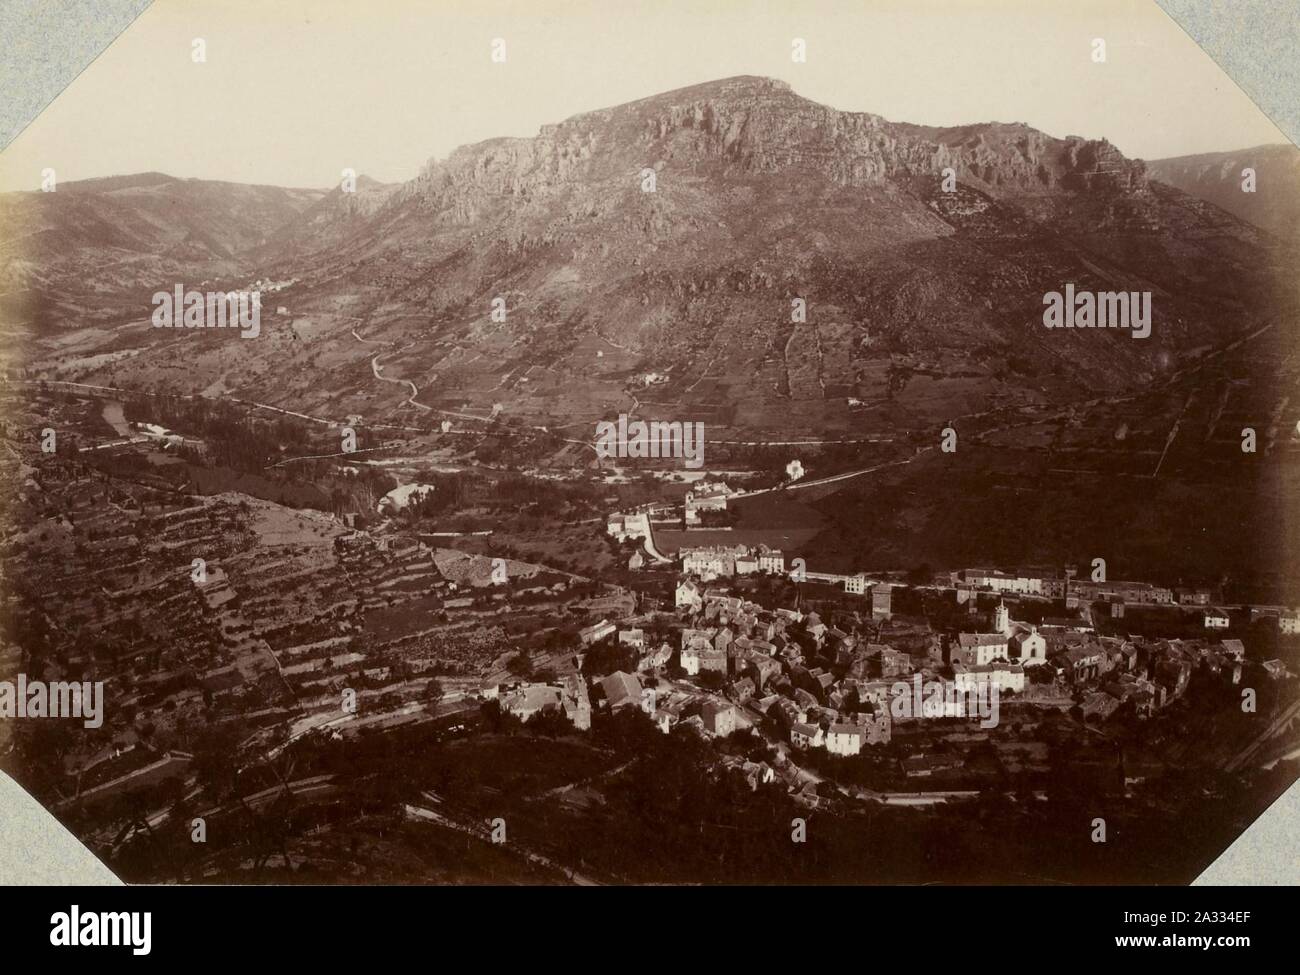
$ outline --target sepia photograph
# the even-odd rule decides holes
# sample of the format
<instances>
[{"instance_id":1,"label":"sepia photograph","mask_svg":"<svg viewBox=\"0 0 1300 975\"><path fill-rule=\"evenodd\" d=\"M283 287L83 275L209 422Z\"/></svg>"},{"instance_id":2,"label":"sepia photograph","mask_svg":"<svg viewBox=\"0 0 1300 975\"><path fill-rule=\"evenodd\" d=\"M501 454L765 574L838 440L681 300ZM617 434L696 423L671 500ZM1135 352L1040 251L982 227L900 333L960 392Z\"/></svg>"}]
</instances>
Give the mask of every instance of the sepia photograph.
<instances>
[{"instance_id":1,"label":"sepia photograph","mask_svg":"<svg viewBox=\"0 0 1300 975\"><path fill-rule=\"evenodd\" d=\"M11 35L0 176L0 754L3 884L123 884L185 904L185 888L657 886L846 888L1024 887L1011 909L1054 912L1051 888L1187 888L1286 800L1300 769L1300 125L1265 105L1193 36L1218 5L1137 0L691 0L159 0L121 4L13 2L6 30L68 14L43 42L85 57L39 99L46 57ZM64 896L33 942L150 954L148 919ZM1300 802L1266 843L1211 882L1250 886L1300 883ZM1197 918L1169 936L1159 896L1113 897L1094 916L1099 949L1133 933L1197 939ZM1251 2L1233 24L1265 33L1278 64L1300 62L1300 4ZM1196 906L1232 913L1252 903L1221 891Z\"/></svg>"}]
</instances>

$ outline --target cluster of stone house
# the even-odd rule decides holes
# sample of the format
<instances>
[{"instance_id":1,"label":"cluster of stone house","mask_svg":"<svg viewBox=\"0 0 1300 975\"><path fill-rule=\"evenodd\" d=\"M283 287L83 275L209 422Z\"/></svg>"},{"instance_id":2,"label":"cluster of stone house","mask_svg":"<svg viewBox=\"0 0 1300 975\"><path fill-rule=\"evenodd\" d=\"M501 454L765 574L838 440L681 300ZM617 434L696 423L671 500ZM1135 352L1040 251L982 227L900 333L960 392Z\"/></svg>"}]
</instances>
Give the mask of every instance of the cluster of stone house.
<instances>
[{"instance_id":1,"label":"cluster of stone house","mask_svg":"<svg viewBox=\"0 0 1300 975\"><path fill-rule=\"evenodd\" d=\"M582 676L574 674L551 683L523 682L503 687L492 686L484 689L484 696L490 699L496 699L501 710L525 722L538 715L550 711L560 711L578 730L588 730L591 726L591 706L586 682Z\"/></svg>"},{"instance_id":2,"label":"cluster of stone house","mask_svg":"<svg viewBox=\"0 0 1300 975\"><path fill-rule=\"evenodd\" d=\"M1002 594L1031 596L1064 600L1070 610L1096 602L1110 603L1112 616L1122 617L1125 605L1146 606L1176 606L1188 609L1203 609L1201 617L1204 629L1223 630L1232 627L1232 616L1227 609L1212 605L1212 592L1202 588L1184 588L1174 589L1139 581L1096 581L1078 578L1071 572L1060 574L1022 572L1014 573L982 569L966 569L951 573L950 582L958 591L959 602L971 601L976 591L990 591ZM1276 619L1279 633L1285 636L1300 635L1300 610L1276 605L1250 605L1248 609L1251 623L1264 617Z\"/></svg>"},{"instance_id":3,"label":"cluster of stone house","mask_svg":"<svg viewBox=\"0 0 1300 975\"><path fill-rule=\"evenodd\" d=\"M1000 692L1023 693L1027 668L1045 666L1053 679L1082 690L1084 714L1108 717L1122 704L1131 701L1140 714L1159 708L1180 696L1186 688L1194 659L1205 659L1216 672L1224 668L1233 682L1239 681L1244 651L1239 640L1222 641L1216 647L1204 646L1191 650L1185 641L1163 641L1141 648L1129 639L1097 636L1088 622L1080 620L1045 620L1041 628L1012 621L1004 604L999 603L994 612L992 632L960 634L950 651L952 669L958 689L969 693L985 683L997 686Z\"/></svg>"},{"instance_id":4,"label":"cluster of stone house","mask_svg":"<svg viewBox=\"0 0 1300 975\"><path fill-rule=\"evenodd\" d=\"M1066 600L1071 607L1077 602L1119 602L1140 605L1169 605L1202 606L1209 604L1210 593L1203 589L1187 589L1175 590L1139 581L1097 581L1077 578L1072 571L1060 573L1026 572L1007 572L985 569L965 569L951 574L952 585L962 585L1009 595L1024 595Z\"/></svg>"},{"instance_id":5,"label":"cluster of stone house","mask_svg":"<svg viewBox=\"0 0 1300 975\"><path fill-rule=\"evenodd\" d=\"M699 481L686 493L684 503L684 523L688 528L700 525L702 520L701 513L708 511L726 511L728 497L737 493L724 482L720 481L715 482Z\"/></svg>"},{"instance_id":6,"label":"cluster of stone house","mask_svg":"<svg viewBox=\"0 0 1300 975\"><path fill-rule=\"evenodd\" d=\"M750 706L790 739L796 748L822 748L835 755L858 755L864 747L887 743L893 731L885 693L887 682L872 677L910 673L915 668L910 654L887 645L868 643L823 622L817 614L781 608L770 610L719 589L702 590L688 580L680 586L690 597L678 600L687 623L680 633L679 661L687 676L713 672L727 680L725 693L739 704ZM924 658L938 660L938 642L928 631L921 649ZM811 643L816 659L806 659L804 641Z\"/></svg>"},{"instance_id":7,"label":"cluster of stone house","mask_svg":"<svg viewBox=\"0 0 1300 975\"><path fill-rule=\"evenodd\" d=\"M1084 607L1082 618L1044 619L1039 627L1013 621L1001 602L995 610L991 632L962 632L949 650L954 677L961 689L969 690L986 681L1004 691L1019 692L1025 689L1026 669L1046 665L1050 677L1080 691L1085 715L1107 718L1127 702L1141 715L1148 715L1183 695L1193 671L1199 668L1230 683L1239 684L1245 664L1244 647L1239 639L1142 641L1097 635ZM1104 590L1100 584L1070 582L1089 598L1111 594L1114 598L1156 605L1171 604L1171 592L1142 583L1114 583ZM1004 592L1049 593L1038 577L965 571L963 581ZM1275 617L1282 635L1300 630L1300 613L1283 607L1251 607L1252 618ZM1231 625L1227 611L1212 607L1204 612L1205 629L1226 629ZM1209 596L1198 590L1189 598L1178 597L1183 606L1205 605ZM1275 677L1279 671L1272 661L1263 663L1264 671Z\"/></svg>"},{"instance_id":8,"label":"cluster of stone house","mask_svg":"<svg viewBox=\"0 0 1300 975\"><path fill-rule=\"evenodd\" d=\"M1300 610L1279 605L1253 604L1241 608L1239 615L1243 622L1255 623L1262 620L1271 619L1275 621L1279 635L1284 636L1300 635ZM1218 607L1210 607L1203 613L1203 624L1205 629L1229 629L1233 622L1233 616L1228 610Z\"/></svg>"},{"instance_id":9,"label":"cluster of stone house","mask_svg":"<svg viewBox=\"0 0 1300 975\"><path fill-rule=\"evenodd\" d=\"M616 671L602 677L592 685L600 690L599 706L613 713L632 708L647 715L661 732L667 733L679 725L712 737L727 737L738 728L738 709L732 701L703 691L687 693L667 685L661 693L653 675L669 663L672 647L665 644L643 653L637 672ZM563 713L579 731L591 728L592 704L586 678L576 671L548 682L515 682L503 685L489 683L480 690L484 698L497 701L501 710L526 722L537 715L548 712ZM619 643L631 646L644 645L644 633L638 629L628 629L618 633Z\"/></svg>"},{"instance_id":10,"label":"cluster of stone house","mask_svg":"<svg viewBox=\"0 0 1300 975\"><path fill-rule=\"evenodd\" d=\"M886 744L890 741L892 725L889 711L883 708L874 712L856 712L843 715L836 713L799 712L798 719L789 728L790 743L799 750L822 748L831 754L843 757L858 756L864 746Z\"/></svg>"},{"instance_id":11,"label":"cluster of stone house","mask_svg":"<svg viewBox=\"0 0 1300 975\"><path fill-rule=\"evenodd\" d=\"M618 671L601 679L601 685L606 706L612 711L633 707L648 715L660 731L666 734L679 725L693 728L699 732L712 737L728 737L738 728L738 710L733 703L717 696L705 693L684 693L670 687L662 697L654 687L643 686L639 675Z\"/></svg>"},{"instance_id":12,"label":"cluster of stone house","mask_svg":"<svg viewBox=\"0 0 1300 975\"><path fill-rule=\"evenodd\" d=\"M1098 636L1089 618L1046 619L1038 626L1013 620L1005 603L994 607L988 631L960 633L947 649L947 667L940 638L921 623L905 649L885 642L871 643L824 624L817 614L767 608L689 579L679 582L675 603L684 622L677 650L683 671L690 677L714 672L725 681L725 695L760 713L785 732L795 749L821 748L835 755L859 755L863 748L890 741L896 716L890 708L901 677L920 677L943 690L944 707L934 714L909 712L900 720L971 715L960 702L997 694L1024 694L1029 670L1043 668L1038 679L1050 687L1077 689L1085 716L1106 718L1128 701L1140 714L1149 714L1184 694L1194 668L1205 668L1230 682L1239 682L1245 654L1239 641L1198 642L1180 641L1137 642L1123 637ZM906 774L923 776L942 769L918 755ZM884 627L919 626L885 618ZM1059 701L1061 690L1049 692Z\"/></svg>"},{"instance_id":13,"label":"cluster of stone house","mask_svg":"<svg viewBox=\"0 0 1300 975\"><path fill-rule=\"evenodd\" d=\"M1064 633L1049 652L1048 666L1054 669L1054 676L1079 689L1083 695L1082 710L1089 717L1108 718L1123 704L1131 704L1139 716L1147 716L1179 698L1185 693L1193 673L1198 671L1231 685L1240 684L1246 667L1245 648L1240 640L1170 640L1134 641L1118 637L1102 637L1089 634ZM1266 662L1264 670L1271 673Z\"/></svg>"},{"instance_id":14,"label":"cluster of stone house","mask_svg":"<svg viewBox=\"0 0 1300 975\"><path fill-rule=\"evenodd\" d=\"M617 512L609 515L607 519L607 533L620 542L645 537L650 534L650 514L644 510L635 512Z\"/></svg>"},{"instance_id":15,"label":"cluster of stone house","mask_svg":"<svg viewBox=\"0 0 1300 975\"><path fill-rule=\"evenodd\" d=\"M1175 606L1185 609L1201 609L1204 629L1221 630L1232 627L1232 616L1227 609L1212 605L1212 592L1203 588L1170 588L1139 581L1098 581L1077 578L1072 570L1059 574L1044 572L1008 572L984 569L964 569L950 573L949 582L957 591L959 602L973 605L976 592L987 592L1064 600L1067 609L1077 609L1096 602L1109 603L1112 617L1123 617L1125 605L1146 606ZM1277 605L1256 604L1243 608L1252 623L1262 618L1276 619L1279 633L1284 636L1300 635L1300 609Z\"/></svg>"},{"instance_id":16,"label":"cluster of stone house","mask_svg":"<svg viewBox=\"0 0 1300 975\"><path fill-rule=\"evenodd\" d=\"M840 755L857 755L863 747L890 741L891 725L887 707L858 694L858 683L866 684L873 658L887 673L912 671L910 656L885 645L858 643L855 637L824 624L817 615L783 608L771 609L719 589L704 589L688 579L679 586L677 602L682 608L675 646L667 641L654 646L641 626L627 626L617 632L617 642L638 652L637 674L617 672L601 679L604 702L613 710L634 706L646 713L665 732L677 725L693 727L707 735L726 736L737 726L742 708L748 705L790 736L793 726L818 726L812 745ZM659 674L675 657L683 674L693 678L715 673L723 687L722 694L700 691L684 694L671 684L660 684L660 697L641 677ZM860 676L837 680L827 668L805 662L803 647L793 634L792 627L845 670ZM762 770L747 770L764 778Z\"/></svg>"},{"instance_id":17,"label":"cluster of stone house","mask_svg":"<svg viewBox=\"0 0 1300 975\"><path fill-rule=\"evenodd\" d=\"M701 583L756 574L784 575L787 571L784 552L761 544L756 547L738 544L684 547L678 551L682 574ZM875 583L864 573L841 574L809 571L800 566L797 581L817 582L842 587L847 594L870 595L873 617L886 618L891 615L891 597L893 586L888 583ZM679 586L679 606L686 605Z\"/></svg>"},{"instance_id":18,"label":"cluster of stone house","mask_svg":"<svg viewBox=\"0 0 1300 975\"><path fill-rule=\"evenodd\" d=\"M951 664L957 689L963 692L980 692L995 686L999 693L1022 693L1025 685L1025 668L1045 663L1047 655L1047 642L1037 627L1011 620L1007 607L1001 601L995 609L992 632L962 632L950 653Z\"/></svg>"},{"instance_id":19,"label":"cluster of stone house","mask_svg":"<svg viewBox=\"0 0 1300 975\"><path fill-rule=\"evenodd\" d=\"M783 574L785 570L785 559L782 551L761 545L756 548L741 544L728 546L720 545L681 548L678 553L684 575L697 577L705 583L715 579L756 574Z\"/></svg>"}]
</instances>

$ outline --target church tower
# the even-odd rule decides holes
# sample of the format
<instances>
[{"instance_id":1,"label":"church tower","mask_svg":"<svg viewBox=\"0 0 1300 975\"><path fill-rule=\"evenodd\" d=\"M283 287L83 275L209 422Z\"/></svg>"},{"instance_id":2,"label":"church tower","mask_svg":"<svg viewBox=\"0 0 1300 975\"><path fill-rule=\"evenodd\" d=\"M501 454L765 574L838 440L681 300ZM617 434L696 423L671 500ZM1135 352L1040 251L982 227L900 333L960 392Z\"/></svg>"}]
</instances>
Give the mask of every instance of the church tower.
<instances>
[{"instance_id":1,"label":"church tower","mask_svg":"<svg viewBox=\"0 0 1300 975\"><path fill-rule=\"evenodd\" d=\"M995 632L1005 636L1010 635L1011 631L1011 627L1009 613L1003 602L999 601L994 614L994 624L993 628Z\"/></svg>"}]
</instances>

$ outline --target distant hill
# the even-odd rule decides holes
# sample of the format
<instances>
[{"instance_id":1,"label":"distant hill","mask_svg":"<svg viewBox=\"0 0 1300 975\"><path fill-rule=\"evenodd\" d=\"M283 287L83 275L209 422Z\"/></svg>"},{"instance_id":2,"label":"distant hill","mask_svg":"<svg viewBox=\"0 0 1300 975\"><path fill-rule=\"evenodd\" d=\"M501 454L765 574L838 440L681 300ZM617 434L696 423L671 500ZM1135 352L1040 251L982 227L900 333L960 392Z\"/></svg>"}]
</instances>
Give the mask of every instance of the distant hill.
<instances>
[{"instance_id":1,"label":"distant hill","mask_svg":"<svg viewBox=\"0 0 1300 975\"><path fill-rule=\"evenodd\" d=\"M155 173L58 183L54 192L0 193L0 226L14 230L0 235L0 291L30 289L43 300L33 302L33 314L53 324L69 314L93 322L119 296L178 282L197 285L200 280L243 275L247 266L241 256L266 242L270 235L323 197L322 190L294 189L172 177Z\"/></svg>"},{"instance_id":2,"label":"distant hill","mask_svg":"<svg viewBox=\"0 0 1300 975\"><path fill-rule=\"evenodd\" d=\"M1259 146L1243 150L1175 157L1147 163L1150 176L1211 203L1290 242L1300 244L1300 148L1289 144ZM1252 193L1244 192L1242 171L1252 167L1256 174L1256 190Z\"/></svg>"}]
</instances>

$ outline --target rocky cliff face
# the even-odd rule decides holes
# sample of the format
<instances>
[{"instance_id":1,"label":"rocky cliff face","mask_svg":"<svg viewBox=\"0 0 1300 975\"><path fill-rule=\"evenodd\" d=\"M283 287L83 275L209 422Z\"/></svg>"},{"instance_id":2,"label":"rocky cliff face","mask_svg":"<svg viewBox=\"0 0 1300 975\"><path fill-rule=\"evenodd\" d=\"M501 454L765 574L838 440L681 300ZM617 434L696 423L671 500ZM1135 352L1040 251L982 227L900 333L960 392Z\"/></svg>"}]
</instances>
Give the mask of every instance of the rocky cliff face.
<instances>
[{"instance_id":1,"label":"rocky cliff face","mask_svg":"<svg viewBox=\"0 0 1300 975\"><path fill-rule=\"evenodd\" d=\"M892 123L872 114L840 111L797 96L786 83L770 79L741 77L684 89L544 127L536 138L495 140L459 149L444 162L431 162L401 196L404 201L419 199L435 210L450 206L460 218L473 213L473 196L502 195L523 199L556 192L571 183L633 178L640 168L668 165L691 172L737 177L804 171L815 172L837 186L865 186L907 177L937 177L946 166L955 170L959 180L996 195L1044 193L1057 190L1141 192L1147 185L1142 162L1126 159L1108 142L1053 138L1021 124L991 124L942 129Z\"/></svg>"},{"instance_id":2,"label":"rocky cliff face","mask_svg":"<svg viewBox=\"0 0 1300 975\"><path fill-rule=\"evenodd\" d=\"M809 290L812 266L833 270L834 293L819 298L845 313L882 279L903 273L898 251L912 249L912 271L924 267L940 278L964 266L972 278L959 290L978 293L980 274L997 280L1003 269L978 265L1020 260L1017 274L1036 283L1004 298L1017 309L1006 328L1020 328L1052 281L1068 273L1110 287L1162 287L1171 319L1187 324L1175 306L1197 300L1208 262L1223 261L1251 280L1227 284L1237 302L1261 281L1249 273L1258 233L1150 181L1143 162L1127 159L1106 141L1054 138L1023 125L995 123L932 129L817 105L773 79L740 77L687 88L545 126L536 138L493 140L459 149L389 195L369 217L309 228L315 236L295 243L295 253L315 254L319 280L344 275L354 284L361 269L378 261L390 288L419 280L411 298L434 314L470 314L507 289L528 296L527 307L561 309L566 323L582 318L619 331L634 349L684 345L663 322L693 319L680 301L758 280L779 293ZM1005 253L965 251L935 267L940 242L966 238L997 242ZM944 169L955 171L956 191L942 192ZM644 192L643 173L654 171L654 192ZM718 308L719 328L738 308ZM879 324L894 332L894 315ZM1175 254L1167 237L1182 238Z\"/></svg>"}]
</instances>

